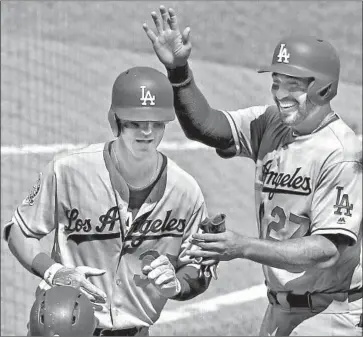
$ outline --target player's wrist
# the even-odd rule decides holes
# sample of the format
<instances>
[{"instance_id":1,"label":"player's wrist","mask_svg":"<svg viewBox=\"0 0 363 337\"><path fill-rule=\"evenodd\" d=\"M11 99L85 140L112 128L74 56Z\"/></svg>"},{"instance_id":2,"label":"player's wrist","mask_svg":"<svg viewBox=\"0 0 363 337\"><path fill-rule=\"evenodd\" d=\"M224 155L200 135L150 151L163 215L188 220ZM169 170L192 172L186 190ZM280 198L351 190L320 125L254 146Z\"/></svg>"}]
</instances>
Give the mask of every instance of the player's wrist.
<instances>
[{"instance_id":1,"label":"player's wrist","mask_svg":"<svg viewBox=\"0 0 363 337\"><path fill-rule=\"evenodd\" d=\"M192 79L192 73L190 68L189 67L188 63L185 64L185 65L174 68L173 69L167 68L167 72L169 80L173 87L181 87L186 85L190 83Z\"/></svg>"},{"instance_id":2,"label":"player's wrist","mask_svg":"<svg viewBox=\"0 0 363 337\"><path fill-rule=\"evenodd\" d=\"M252 255L255 250L254 239L252 239L241 235L237 237L237 242L235 252L235 258L248 259L248 257Z\"/></svg>"}]
</instances>

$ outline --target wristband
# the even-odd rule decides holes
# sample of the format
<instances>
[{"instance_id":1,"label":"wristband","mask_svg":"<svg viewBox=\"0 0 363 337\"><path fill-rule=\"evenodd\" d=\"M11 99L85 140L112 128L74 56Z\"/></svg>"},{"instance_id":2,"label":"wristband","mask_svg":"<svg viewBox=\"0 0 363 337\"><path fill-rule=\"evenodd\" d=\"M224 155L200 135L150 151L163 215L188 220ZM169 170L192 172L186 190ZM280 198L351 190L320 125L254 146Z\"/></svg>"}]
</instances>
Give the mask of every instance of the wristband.
<instances>
[{"instance_id":1,"label":"wristband","mask_svg":"<svg viewBox=\"0 0 363 337\"><path fill-rule=\"evenodd\" d=\"M173 87L181 87L186 85L190 83L192 79L193 78L192 73L187 63L186 65L172 69L167 68L167 72L168 76L170 82Z\"/></svg>"},{"instance_id":2,"label":"wristband","mask_svg":"<svg viewBox=\"0 0 363 337\"><path fill-rule=\"evenodd\" d=\"M34 257L31 267L34 273L38 276L42 278L44 278L44 274L47 269L55 263L55 261L45 253L41 252Z\"/></svg>"}]
</instances>

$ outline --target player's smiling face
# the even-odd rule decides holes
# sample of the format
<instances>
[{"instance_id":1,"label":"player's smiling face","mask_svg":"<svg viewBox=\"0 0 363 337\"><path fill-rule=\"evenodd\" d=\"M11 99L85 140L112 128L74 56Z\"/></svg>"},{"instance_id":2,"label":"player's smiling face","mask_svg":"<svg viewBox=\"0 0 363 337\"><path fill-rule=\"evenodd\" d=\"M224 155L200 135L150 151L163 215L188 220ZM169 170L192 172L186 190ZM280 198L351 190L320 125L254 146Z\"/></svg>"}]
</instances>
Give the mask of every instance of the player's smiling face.
<instances>
[{"instance_id":1,"label":"player's smiling face","mask_svg":"<svg viewBox=\"0 0 363 337\"><path fill-rule=\"evenodd\" d=\"M302 122L309 115L309 111L313 108L312 104L307 101L307 90L310 83L311 79L307 78L298 78L276 73L272 73L273 82L271 90L275 102L279 109L281 118L284 123L291 126L295 126Z\"/></svg>"},{"instance_id":2,"label":"player's smiling face","mask_svg":"<svg viewBox=\"0 0 363 337\"><path fill-rule=\"evenodd\" d=\"M122 131L120 136L123 140L125 145L130 152L136 157L143 157L147 154L153 151L156 151L157 146L159 145L163 137L165 129L165 122L156 122L142 121L138 122L132 121L122 121Z\"/></svg>"}]
</instances>

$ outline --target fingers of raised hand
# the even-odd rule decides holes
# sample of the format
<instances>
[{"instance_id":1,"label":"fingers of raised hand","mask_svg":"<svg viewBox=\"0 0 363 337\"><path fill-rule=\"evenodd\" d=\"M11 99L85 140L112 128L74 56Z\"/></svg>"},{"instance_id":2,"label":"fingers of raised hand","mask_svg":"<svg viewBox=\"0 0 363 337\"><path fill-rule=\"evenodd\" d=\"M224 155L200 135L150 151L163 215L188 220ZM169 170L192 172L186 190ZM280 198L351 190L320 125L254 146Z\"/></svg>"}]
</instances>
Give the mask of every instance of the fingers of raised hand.
<instances>
[{"instance_id":1,"label":"fingers of raised hand","mask_svg":"<svg viewBox=\"0 0 363 337\"><path fill-rule=\"evenodd\" d=\"M169 22L169 18L170 20L169 14L165 7L166 6L160 6L160 11L162 19L163 29L163 30L167 30L170 29Z\"/></svg>"},{"instance_id":2,"label":"fingers of raised hand","mask_svg":"<svg viewBox=\"0 0 363 337\"><path fill-rule=\"evenodd\" d=\"M146 34L152 43L155 43L157 41L157 37L153 31L148 27L146 23L144 23L143 26L143 28Z\"/></svg>"},{"instance_id":3,"label":"fingers of raised hand","mask_svg":"<svg viewBox=\"0 0 363 337\"><path fill-rule=\"evenodd\" d=\"M179 28L177 18L175 11L171 8L170 7L168 11L169 15L169 25L172 31L173 30L179 30Z\"/></svg>"},{"instance_id":4,"label":"fingers of raised hand","mask_svg":"<svg viewBox=\"0 0 363 337\"><path fill-rule=\"evenodd\" d=\"M163 31L163 26L156 12L151 12L151 16L154 22L156 28L159 34L161 34Z\"/></svg>"}]
</instances>

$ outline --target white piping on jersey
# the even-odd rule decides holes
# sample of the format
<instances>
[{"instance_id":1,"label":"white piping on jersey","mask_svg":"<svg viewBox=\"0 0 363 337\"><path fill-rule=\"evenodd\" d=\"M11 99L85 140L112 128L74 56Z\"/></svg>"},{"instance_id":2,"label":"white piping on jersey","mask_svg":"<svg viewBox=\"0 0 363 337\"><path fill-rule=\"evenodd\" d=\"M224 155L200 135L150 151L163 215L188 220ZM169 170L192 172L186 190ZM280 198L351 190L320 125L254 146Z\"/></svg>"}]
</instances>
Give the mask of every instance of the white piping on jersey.
<instances>
[{"instance_id":1,"label":"white piping on jersey","mask_svg":"<svg viewBox=\"0 0 363 337\"><path fill-rule=\"evenodd\" d=\"M231 129L234 141L236 148L236 156L240 155L242 149L240 145L238 134L236 128L235 121L227 111L221 110L222 112L226 117L231 127ZM252 150L249 148L250 153L252 153ZM246 146L248 146L248 144L243 144Z\"/></svg>"}]
</instances>

